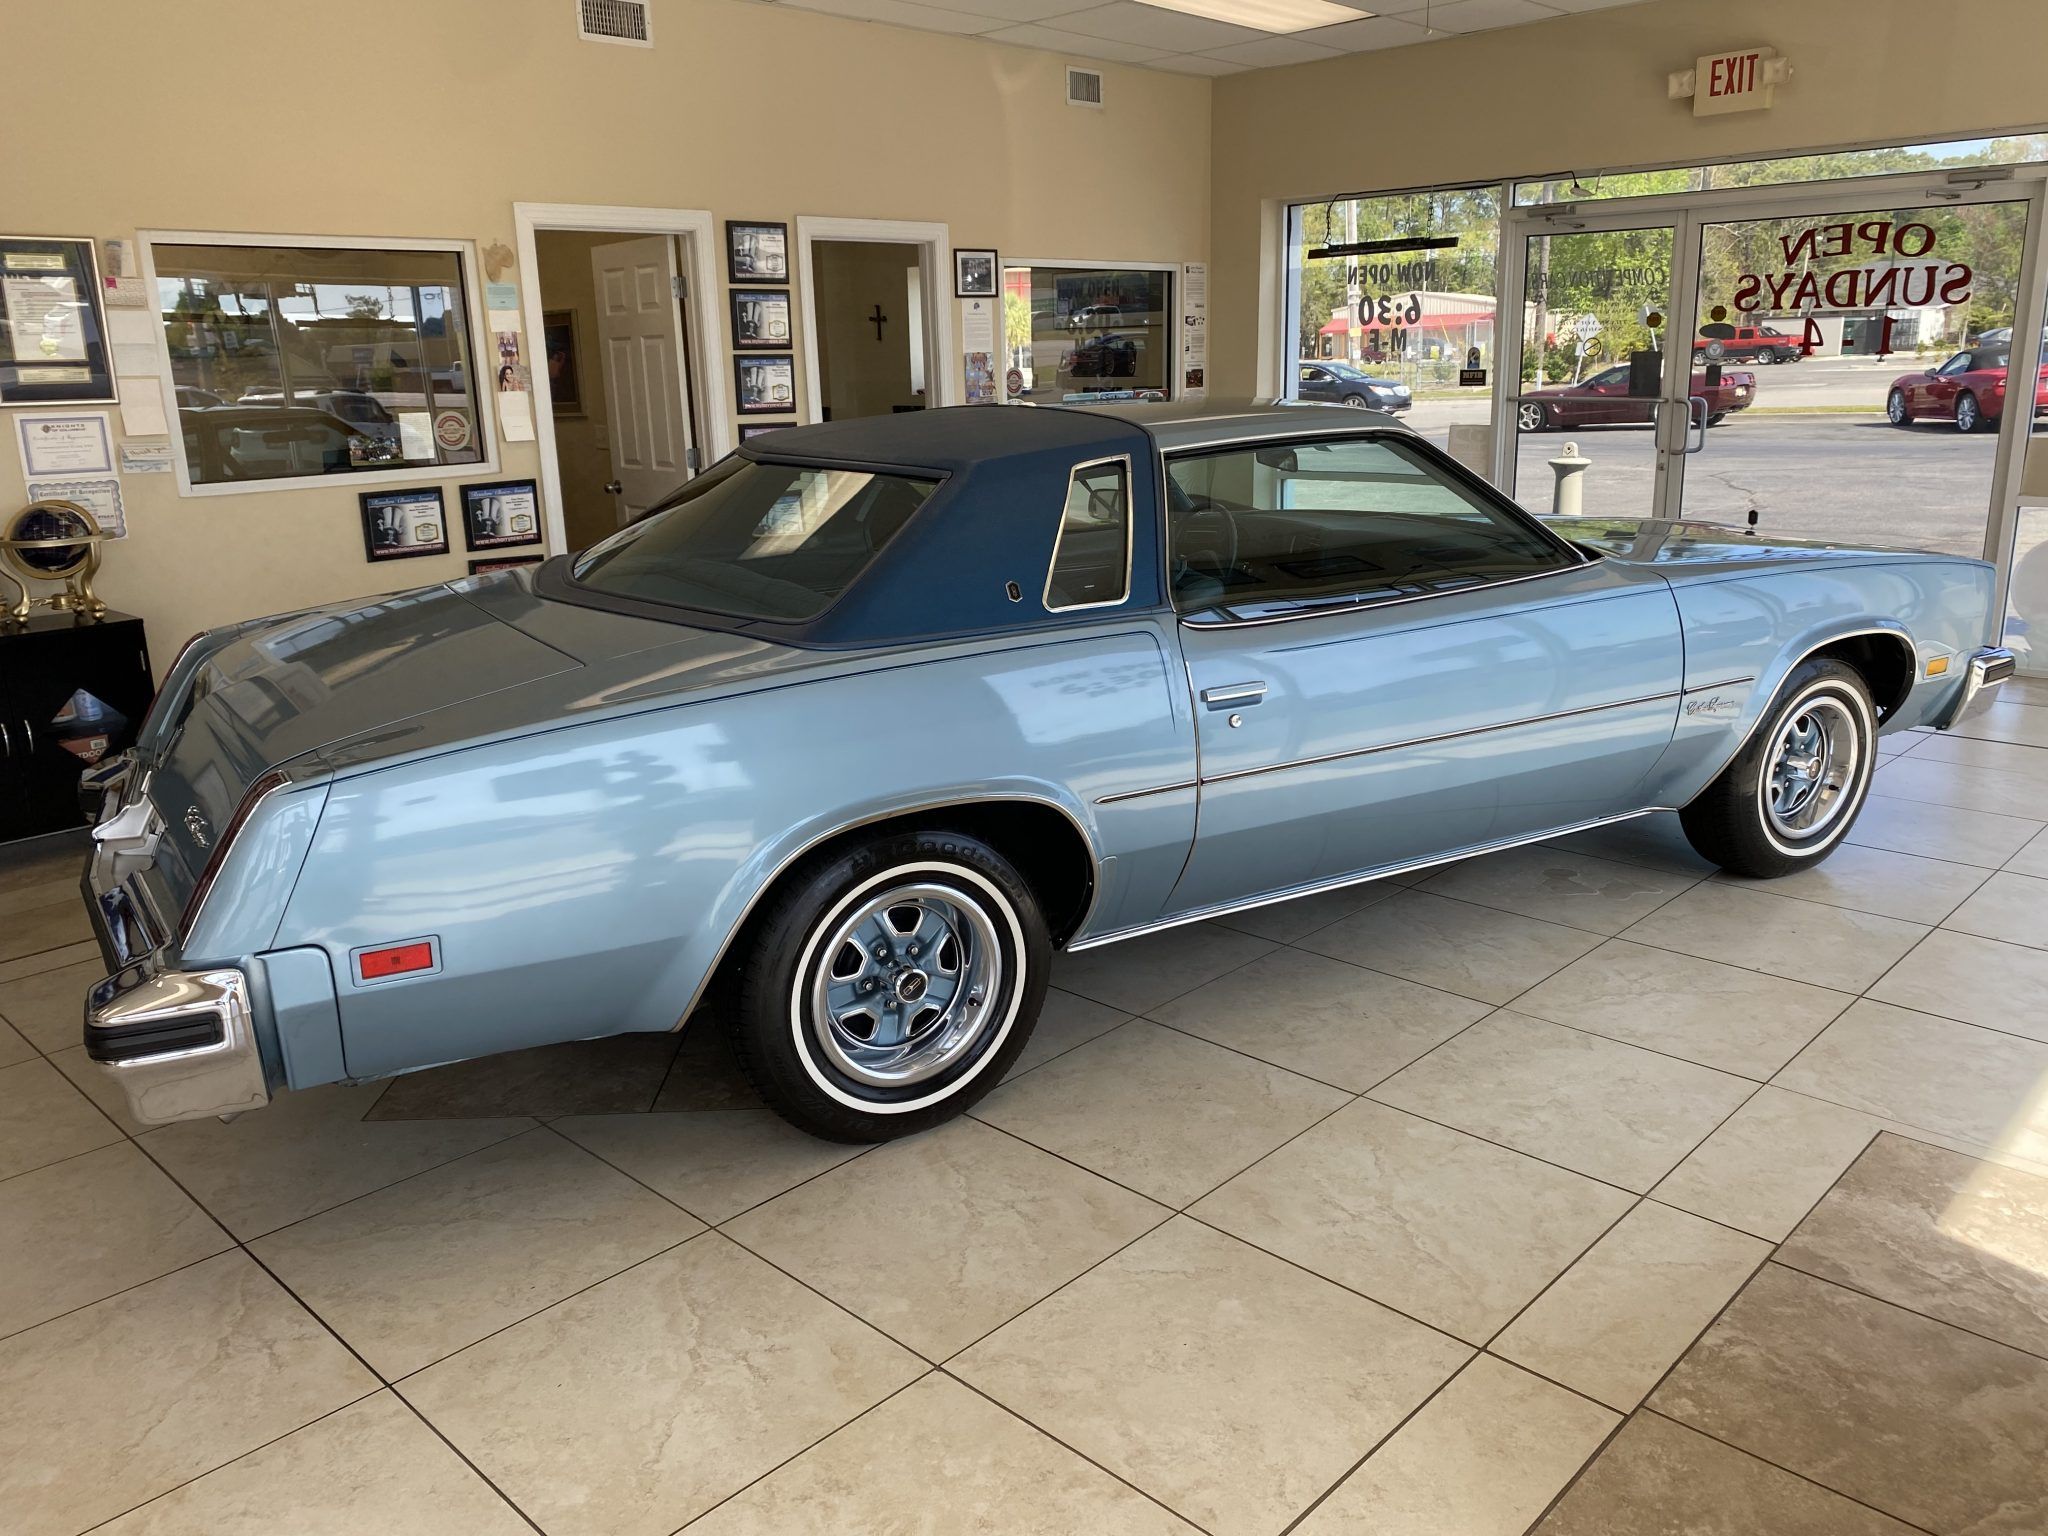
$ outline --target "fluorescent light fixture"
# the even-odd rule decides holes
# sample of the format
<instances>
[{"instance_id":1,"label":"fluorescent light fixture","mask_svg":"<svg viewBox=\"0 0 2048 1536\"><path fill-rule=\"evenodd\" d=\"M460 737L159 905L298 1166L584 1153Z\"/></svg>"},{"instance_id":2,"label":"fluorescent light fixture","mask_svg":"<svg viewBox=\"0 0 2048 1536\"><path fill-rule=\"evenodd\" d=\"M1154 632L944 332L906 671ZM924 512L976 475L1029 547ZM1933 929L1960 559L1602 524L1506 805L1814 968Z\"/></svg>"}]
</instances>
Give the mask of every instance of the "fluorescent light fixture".
<instances>
[{"instance_id":1,"label":"fluorescent light fixture","mask_svg":"<svg viewBox=\"0 0 2048 1536\"><path fill-rule=\"evenodd\" d=\"M1139 0L1144 4L1267 32L1285 34L1369 18L1376 13L1325 0Z\"/></svg>"}]
</instances>

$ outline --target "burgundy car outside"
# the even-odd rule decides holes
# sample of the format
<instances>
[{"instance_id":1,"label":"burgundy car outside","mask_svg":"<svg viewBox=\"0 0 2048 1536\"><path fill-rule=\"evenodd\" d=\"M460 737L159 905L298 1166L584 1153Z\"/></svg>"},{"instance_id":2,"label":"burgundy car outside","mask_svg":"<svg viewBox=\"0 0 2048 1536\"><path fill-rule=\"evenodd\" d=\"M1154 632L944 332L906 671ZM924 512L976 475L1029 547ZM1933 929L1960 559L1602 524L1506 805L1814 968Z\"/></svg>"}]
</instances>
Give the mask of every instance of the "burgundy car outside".
<instances>
[{"instance_id":1,"label":"burgundy car outside","mask_svg":"<svg viewBox=\"0 0 2048 1536\"><path fill-rule=\"evenodd\" d=\"M1630 367L1624 363L1604 370L1576 384L1523 391L1517 419L1521 430L1561 429L1592 425L1649 424L1654 420L1658 398L1630 393ZM1746 409L1755 399L1756 375L1744 370L1723 370L1710 382L1709 371L1696 371L1691 375L1690 395L1706 399L1708 423L1717 421L1732 411Z\"/></svg>"}]
</instances>

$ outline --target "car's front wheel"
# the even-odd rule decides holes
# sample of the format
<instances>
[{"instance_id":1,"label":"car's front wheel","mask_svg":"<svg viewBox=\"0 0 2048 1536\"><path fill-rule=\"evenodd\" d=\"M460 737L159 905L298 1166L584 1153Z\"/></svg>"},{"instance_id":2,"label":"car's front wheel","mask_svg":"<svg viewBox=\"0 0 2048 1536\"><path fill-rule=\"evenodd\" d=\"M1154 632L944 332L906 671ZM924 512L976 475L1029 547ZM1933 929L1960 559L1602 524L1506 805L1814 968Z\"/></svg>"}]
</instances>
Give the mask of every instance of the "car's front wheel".
<instances>
[{"instance_id":1,"label":"car's front wheel","mask_svg":"<svg viewBox=\"0 0 2048 1536\"><path fill-rule=\"evenodd\" d=\"M1702 856L1741 876L1770 879L1817 864L1844 839L1867 796L1875 764L1876 710L1864 679L1851 667L1830 659L1813 659L1797 667L1780 690L1758 730L1723 772L1679 816L1687 838Z\"/></svg>"},{"instance_id":2,"label":"car's front wheel","mask_svg":"<svg viewBox=\"0 0 2048 1536\"><path fill-rule=\"evenodd\" d=\"M978 838L936 830L880 835L797 869L755 923L737 976L734 1046L741 1064L770 1107L801 1129L838 1142L878 1142L924 1129L961 1113L999 1082L1032 1032L1046 989L1051 947L1046 925L1029 887L1008 861Z\"/></svg>"},{"instance_id":3,"label":"car's front wheel","mask_svg":"<svg viewBox=\"0 0 2048 1536\"><path fill-rule=\"evenodd\" d=\"M1522 432L1534 432L1543 430L1551 423L1548 408L1539 402L1525 401L1518 406L1518 426Z\"/></svg>"},{"instance_id":4,"label":"car's front wheel","mask_svg":"<svg viewBox=\"0 0 2048 1536\"><path fill-rule=\"evenodd\" d=\"M1354 408L1365 408L1371 403L1365 395L1350 392L1342 397L1341 402L1344 406Z\"/></svg>"},{"instance_id":5,"label":"car's front wheel","mask_svg":"<svg viewBox=\"0 0 2048 1536\"><path fill-rule=\"evenodd\" d=\"M1886 410L1887 417L1891 424L1898 427L1910 426L1911 418L1910 409L1903 390L1893 389L1888 396Z\"/></svg>"}]
</instances>

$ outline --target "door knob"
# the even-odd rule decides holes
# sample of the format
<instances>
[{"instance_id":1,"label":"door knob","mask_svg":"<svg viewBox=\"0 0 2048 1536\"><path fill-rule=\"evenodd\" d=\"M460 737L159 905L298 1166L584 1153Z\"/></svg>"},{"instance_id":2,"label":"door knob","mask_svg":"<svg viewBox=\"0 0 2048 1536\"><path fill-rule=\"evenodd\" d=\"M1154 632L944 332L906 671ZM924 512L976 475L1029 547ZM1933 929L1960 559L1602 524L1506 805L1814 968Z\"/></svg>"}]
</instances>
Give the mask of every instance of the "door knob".
<instances>
[{"instance_id":1,"label":"door knob","mask_svg":"<svg viewBox=\"0 0 2048 1536\"><path fill-rule=\"evenodd\" d=\"M603 487L604 493L615 496L623 494L623 486L621 482L615 479L606 483Z\"/></svg>"}]
</instances>

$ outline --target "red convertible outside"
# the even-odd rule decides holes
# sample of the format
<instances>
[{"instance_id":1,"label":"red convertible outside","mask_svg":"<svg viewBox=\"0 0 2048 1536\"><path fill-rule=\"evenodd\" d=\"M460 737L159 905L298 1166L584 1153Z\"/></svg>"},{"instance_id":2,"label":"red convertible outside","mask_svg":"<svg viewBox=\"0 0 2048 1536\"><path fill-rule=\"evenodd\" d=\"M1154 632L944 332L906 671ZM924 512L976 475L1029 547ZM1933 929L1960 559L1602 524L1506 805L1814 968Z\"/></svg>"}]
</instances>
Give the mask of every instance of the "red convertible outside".
<instances>
[{"instance_id":1,"label":"red convertible outside","mask_svg":"<svg viewBox=\"0 0 2048 1536\"><path fill-rule=\"evenodd\" d=\"M1995 426L2004 412L2009 368L2009 349L1981 347L1957 353L1937 368L1901 376L1892 383L1887 398L1886 414L1894 425L1904 427L1919 419L1951 421L1959 432L1968 433ZM2034 414L2048 414L2048 364L2043 365L2035 393Z\"/></svg>"}]
</instances>

